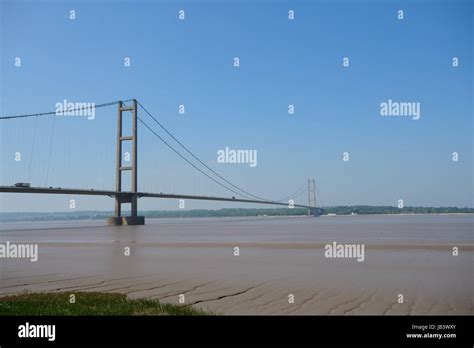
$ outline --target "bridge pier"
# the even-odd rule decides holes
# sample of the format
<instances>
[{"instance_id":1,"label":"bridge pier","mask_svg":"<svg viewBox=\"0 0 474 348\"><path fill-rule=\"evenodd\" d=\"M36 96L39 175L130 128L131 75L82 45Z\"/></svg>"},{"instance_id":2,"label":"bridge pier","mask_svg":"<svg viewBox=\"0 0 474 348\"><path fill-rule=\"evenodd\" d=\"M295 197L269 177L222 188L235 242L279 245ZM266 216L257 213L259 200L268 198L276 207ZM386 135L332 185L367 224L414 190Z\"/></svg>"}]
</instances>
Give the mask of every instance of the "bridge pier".
<instances>
[{"instance_id":1,"label":"bridge pier","mask_svg":"<svg viewBox=\"0 0 474 348\"><path fill-rule=\"evenodd\" d=\"M120 194L115 196L115 212L114 216L107 219L108 225L144 225L145 221L144 216L138 216L137 176L137 102L134 98L131 106L124 106L121 100L118 104L117 142L116 147L116 192L122 192L122 172L130 169L132 173L131 192ZM122 166L122 141L132 141L132 157L131 166ZM123 112L129 111L132 112L132 136L122 136L123 122ZM131 203L131 216L122 216L122 212L121 205L124 203Z\"/></svg>"},{"instance_id":2,"label":"bridge pier","mask_svg":"<svg viewBox=\"0 0 474 348\"><path fill-rule=\"evenodd\" d=\"M110 225L120 226L121 225L143 225L145 224L145 220L144 216L127 216L115 217L116 216L107 218L107 223Z\"/></svg>"}]
</instances>

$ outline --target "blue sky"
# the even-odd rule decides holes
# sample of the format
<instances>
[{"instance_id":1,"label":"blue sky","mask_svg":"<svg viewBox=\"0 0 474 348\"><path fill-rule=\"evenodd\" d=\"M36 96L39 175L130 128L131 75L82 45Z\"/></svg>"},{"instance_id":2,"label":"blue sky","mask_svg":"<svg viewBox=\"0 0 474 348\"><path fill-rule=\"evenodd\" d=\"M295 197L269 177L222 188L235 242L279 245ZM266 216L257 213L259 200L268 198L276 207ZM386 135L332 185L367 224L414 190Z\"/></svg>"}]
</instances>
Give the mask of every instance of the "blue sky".
<instances>
[{"instance_id":1,"label":"blue sky","mask_svg":"<svg viewBox=\"0 0 474 348\"><path fill-rule=\"evenodd\" d=\"M395 205L400 198L408 205L443 206L472 206L473 134L472 1L163 1L2 1L1 6L1 115L50 111L63 99L99 103L135 97L181 140L217 171L236 184L257 195L278 199L294 192L310 177L315 177L324 205L362 204ZM33 156L31 152L35 120L1 122L1 185L28 180L35 186L114 188L116 108L97 109L96 120L72 118L56 119L50 165L46 176L53 117L38 120ZM228 195L184 163L142 127L139 131L139 189L148 191ZM69 197L30 197L3 194L0 198L2 211L67 211ZM216 152L226 147L237 149L255 149L258 153L258 164L254 169L244 164L218 164ZM380 103L389 100L421 103L421 118L380 116ZM77 197L79 210L113 209L111 199ZM140 201L140 209L176 209L176 201ZM187 208L237 206L233 204L188 202ZM342 57L350 57L350 67L342 67ZM186 11L185 21L177 19L180 8ZM295 104L295 115L288 115L288 104ZM23 160L15 163L13 154L19 150ZM123 57L131 57L131 67L124 67ZM233 57L240 57L240 68L233 67ZM452 57L459 57L459 67L452 68ZM76 20L69 20L69 10L76 10ZM179 104L185 104L186 114L178 114ZM397 20L398 9L404 10L404 20ZM459 152L459 161L452 162L452 152ZM290 9L296 12L292 22L287 16ZM342 161L343 152L349 152L349 162ZM21 57L21 67L15 67L15 57Z\"/></svg>"}]
</instances>

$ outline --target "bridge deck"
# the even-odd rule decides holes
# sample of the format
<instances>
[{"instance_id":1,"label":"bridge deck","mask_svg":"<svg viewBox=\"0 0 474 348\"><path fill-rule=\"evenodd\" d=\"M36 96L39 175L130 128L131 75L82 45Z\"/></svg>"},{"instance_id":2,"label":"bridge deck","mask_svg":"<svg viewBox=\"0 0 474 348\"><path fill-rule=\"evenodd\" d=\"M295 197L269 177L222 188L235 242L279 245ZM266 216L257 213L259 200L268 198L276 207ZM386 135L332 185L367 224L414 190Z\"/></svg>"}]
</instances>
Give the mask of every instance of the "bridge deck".
<instances>
[{"instance_id":1,"label":"bridge deck","mask_svg":"<svg viewBox=\"0 0 474 348\"><path fill-rule=\"evenodd\" d=\"M0 193L31 193L54 194L71 194L82 195L105 196L113 197L120 196L130 196L135 195L139 198L154 198L177 199L205 200L250 203L276 205L289 207L287 203L271 201L257 200L243 199L227 197L204 196L181 194L139 192L135 193L127 191L96 190L92 189L88 190L84 189L63 188L43 187L26 187L4 186L0 186ZM294 207L312 209L316 208L304 205L294 204Z\"/></svg>"}]
</instances>

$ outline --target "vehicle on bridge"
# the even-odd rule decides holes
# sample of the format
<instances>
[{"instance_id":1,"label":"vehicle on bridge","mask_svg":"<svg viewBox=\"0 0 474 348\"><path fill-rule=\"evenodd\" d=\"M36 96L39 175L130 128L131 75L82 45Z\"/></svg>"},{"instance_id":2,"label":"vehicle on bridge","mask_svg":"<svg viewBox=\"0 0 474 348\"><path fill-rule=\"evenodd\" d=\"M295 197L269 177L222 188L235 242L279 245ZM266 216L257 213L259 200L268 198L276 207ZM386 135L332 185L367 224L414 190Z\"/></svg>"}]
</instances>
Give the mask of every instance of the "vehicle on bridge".
<instances>
[{"instance_id":1,"label":"vehicle on bridge","mask_svg":"<svg viewBox=\"0 0 474 348\"><path fill-rule=\"evenodd\" d=\"M31 187L31 184L30 183L18 182L13 186L18 187L23 187L27 188Z\"/></svg>"}]
</instances>

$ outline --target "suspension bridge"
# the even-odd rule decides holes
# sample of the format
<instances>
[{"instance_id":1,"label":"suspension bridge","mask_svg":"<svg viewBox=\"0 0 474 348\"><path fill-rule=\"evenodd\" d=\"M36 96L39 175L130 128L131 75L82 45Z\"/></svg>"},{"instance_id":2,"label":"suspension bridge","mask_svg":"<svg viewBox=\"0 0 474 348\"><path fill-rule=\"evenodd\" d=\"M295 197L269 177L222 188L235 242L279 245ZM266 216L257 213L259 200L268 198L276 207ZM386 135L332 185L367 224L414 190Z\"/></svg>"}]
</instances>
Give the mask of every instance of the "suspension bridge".
<instances>
[{"instance_id":1,"label":"suspension bridge","mask_svg":"<svg viewBox=\"0 0 474 348\"><path fill-rule=\"evenodd\" d=\"M56 187L50 186L33 186L29 183L16 182L12 185L0 185L0 192L4 193L81 195L90 196L108 196L115 200L114 216L107 219L108 223L112 225L141 225L145 223L145 217L138 214L138 198L145 198L182 199L212 201L250 203L302 208L308 209L308 215L317 216L323 214L323 209L317 207L316 193L317 189L314 179L309 179L298 191L282 200L272 200L260 197L249 192L236 185L214 170L179 140L154 116L136 99L124 100L90 106L88 104L61 111L69 114L80 113L88 110L117 105L117 122L115 168L115 190L110 190ZM235 195L228 197L204 195L181 194L157 192L142 192L138 190L138 132L139 124L144 126L150 133L164 144L175 154L203 176ZM5 122L28 118L37 118L50 115L57 116L62 114L57 111L51 112L0 117L0 121ZM171 138L176 145L164 139L150 123L138 114L139 108L155 124ZM123 165L123 145L126 141L131 143L131 163L127 166ZM308 199L308 204L295 204L291 198L301 195L307 187ZM124 135L124 113L131 113L131 134ZM127 171L131 172L131 190L123 190L123 173ZM124 216L122 209L122 204L131 204L130 215ZM51 146L48 161L48 171L51 154ZM31 162L30 160L29 172L31 172ZM31 153L34 147L34 139Z\"/></svg>"}]
</instances>

